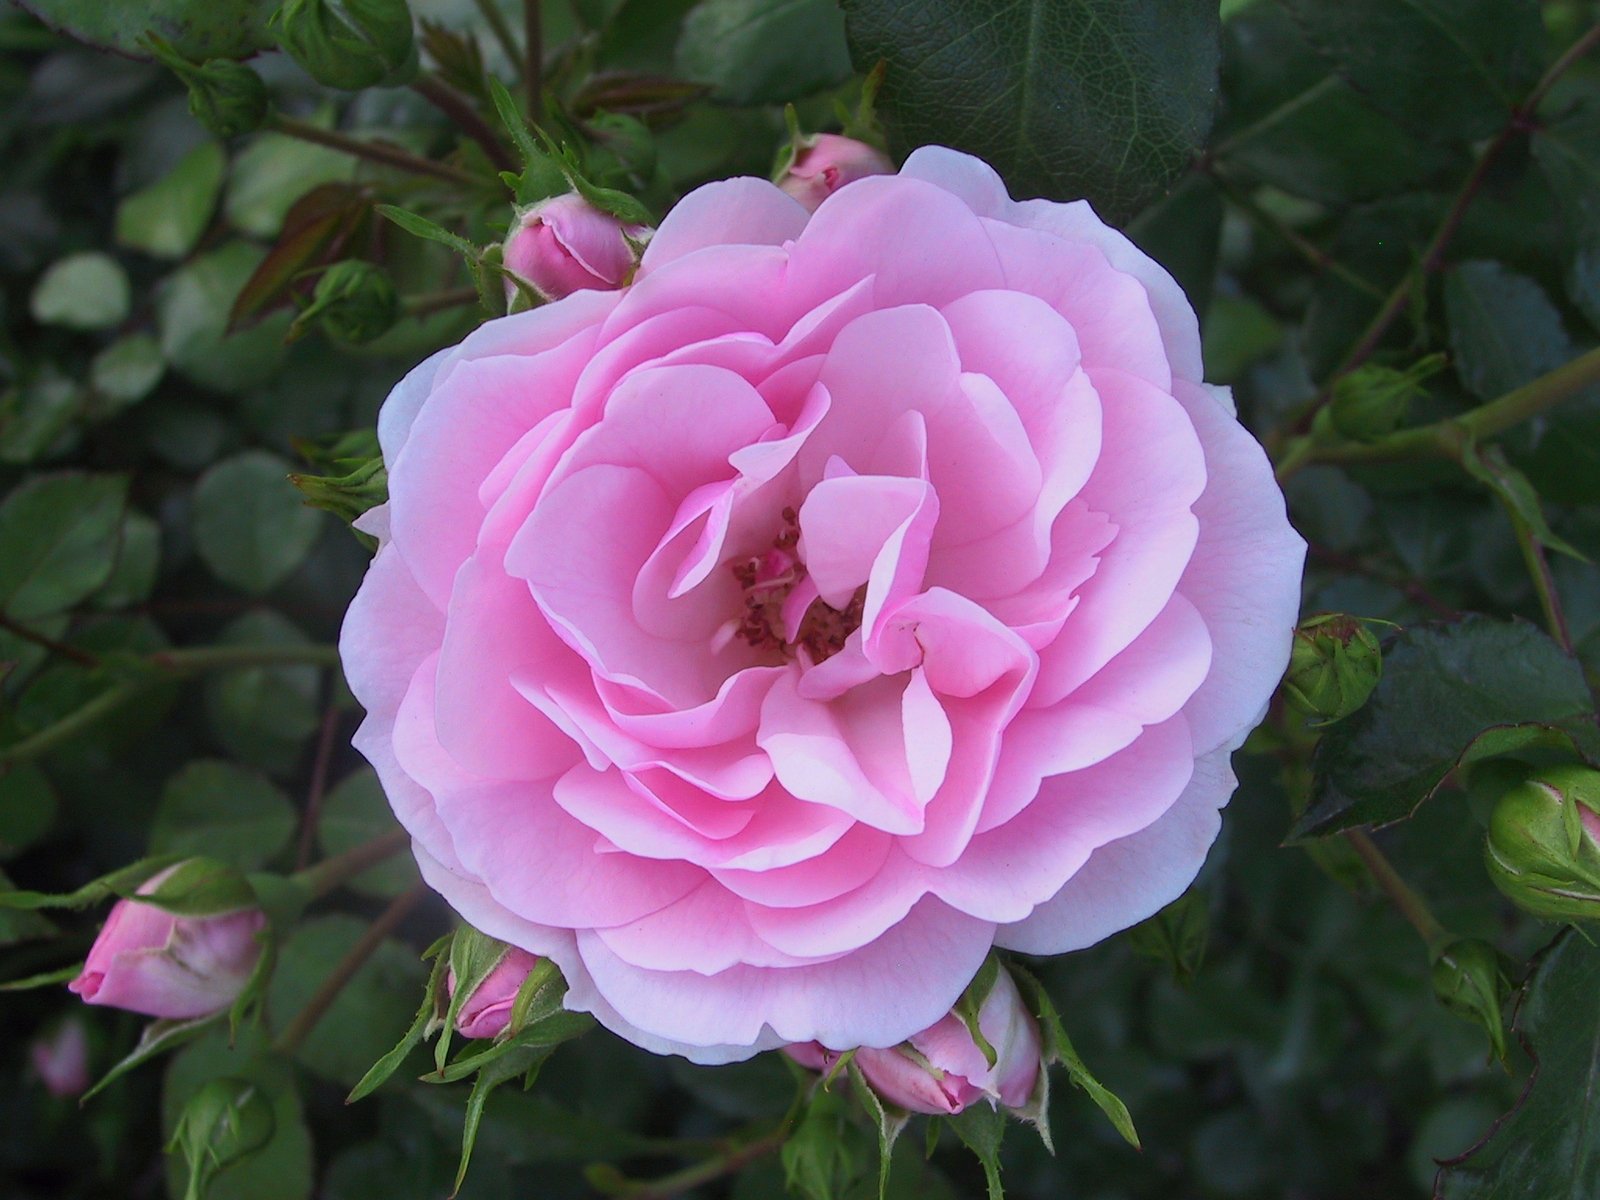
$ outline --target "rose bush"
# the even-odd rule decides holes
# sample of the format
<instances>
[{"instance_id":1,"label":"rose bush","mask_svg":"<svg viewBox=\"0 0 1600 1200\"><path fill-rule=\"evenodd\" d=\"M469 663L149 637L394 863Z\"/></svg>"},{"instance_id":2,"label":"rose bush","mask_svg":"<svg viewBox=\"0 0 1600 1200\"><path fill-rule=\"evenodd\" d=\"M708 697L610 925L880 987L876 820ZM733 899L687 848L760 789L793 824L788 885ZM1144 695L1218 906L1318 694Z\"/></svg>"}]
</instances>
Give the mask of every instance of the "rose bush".
<instances>
[{"instance_id":1,"label":"rose bush","mask_svg":"<svg viewBox=\"0 0 1600 1200\"><path fill-rule=\"evenodd\" d=\"M379 417L391 501L362 520L381 545L341 635L347 677L369 714L357 736L413 841L424 876L474 927L558 963L571 986L566 1001L643 1047L716 1063L795 1041L836 1049L893 1046L944 1017L994 944L1036 954L1079 949L1155 912L1195 877L1234 785L1228 756L1258 719L1288 660L1303 554L1262 450L1235 419L1227 392L1204 385L1196 318L1173 279L1081 203L1013 202L985 164L941 148L922 148L899 172L842 186L811 214L769 182L742 178L700 187L670 211L625 291L591 291L489 324L408 374Z\"/></svg>"}]
</instances>

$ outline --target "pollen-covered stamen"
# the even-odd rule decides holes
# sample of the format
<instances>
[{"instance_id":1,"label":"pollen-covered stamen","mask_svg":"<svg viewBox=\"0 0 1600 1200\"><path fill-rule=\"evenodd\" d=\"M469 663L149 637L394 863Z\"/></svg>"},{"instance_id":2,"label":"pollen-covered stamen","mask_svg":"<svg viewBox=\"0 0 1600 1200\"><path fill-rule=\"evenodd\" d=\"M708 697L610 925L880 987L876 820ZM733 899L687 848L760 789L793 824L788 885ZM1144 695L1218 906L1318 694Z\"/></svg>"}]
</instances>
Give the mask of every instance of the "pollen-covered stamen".
<instances>
[{"instance_id":1,"label":"pollen-covered stamen","mask_svg":"<svg viewBox=\"0 0 1600 1200\"><path fill-rule=\"evenodd\" d=\"M775 651L786 658L798 658L815 664L839 652L852 632L860 626L864 601L864 588L858 591L844 610L834 609L819 598L813 598L797 621L789 610L796 587L806 579L806 569L795 551L799 540L798 516L793 506L782 510L784 524L767 553L742 559L727 564L742 590L742 611L732 624L731 634L755 649ZM792 642L787 635L789 627L795 629ZM793 598L804 604L803 595Z\"/></svg>"}]
</instances>

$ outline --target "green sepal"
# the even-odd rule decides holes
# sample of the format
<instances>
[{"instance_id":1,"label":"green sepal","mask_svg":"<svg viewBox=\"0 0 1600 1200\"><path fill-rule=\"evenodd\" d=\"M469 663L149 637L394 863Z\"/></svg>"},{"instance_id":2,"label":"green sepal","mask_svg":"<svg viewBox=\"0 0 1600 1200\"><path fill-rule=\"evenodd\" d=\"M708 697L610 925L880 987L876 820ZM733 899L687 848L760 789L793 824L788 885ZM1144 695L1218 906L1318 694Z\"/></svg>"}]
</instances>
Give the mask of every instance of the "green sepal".
<instances>
[{"instance_id":1,"label":"green sepal","mask_svg":"<svg viewBox=\"0 0 1600 1200\"><path fill-rule=\"evenodd\" d=\"M424 990L424 997L411 1025L398 1043L372 1066L346 1097L345 1104L352 1104L368 1096L392 1076L412 1050L425 1039L430 1023L438 1016L438 998L441 994L448 962L445 952L453 935L446 934L434 942L422 955L424 961L432 960L429 978Z\"/></svg>"},{"instance_id":2,"label":"green sepal","mask_svg":"<svg viewBox=\"0 0 1600 1200\"><path fill-rule=\"evenodd\" d=\"M887 1200L894 1144L909 1121L909 1114L897 1106L886 1104L870 1085L861 1069L852 1060L848 1066L849 1076L856 1094L876 1126L879 1146L879 1200Z\"/></svg>"},{"instance_id":3,"label":"green sepal","mask_svg":"<svg viewBox=\"0 0 1600 1200\"><path fill-rule=\"evenodd\" d=\"M957 1002L953 1010L955 1014L963 1023L984 1057L988 1066L994 1069L998 1060L997 1052L980 1028L979 1016L983 1004L992 990L998 978L1001 967L998 955L992 949L974 978Z\"/></svg>"},{"instance_id":4,"label":"green sepal","mask_svg":"<svg viewBox=\"0 0 1600 1200\"><path fill-rule=\"evenodd\" d=\"M988 1104L977 1103L946 1119L961 1140L979 1160L985 1173L988 1200L1005 1200L1000 1171L999 1155L1005 1131L1006 1117L999 1109Z\"/></svg>"},{"instance_id":5,"label":"green sepal","mask_svg":"<svg viewBox=\"0 0 1600 1200\"><path fill-rule=\"evenodd\" d=\"M146 1026L133 1050L114 1066L81 1097L80 1104L85 1104L97 1094L129 1071L160 1054L183 1044L221 1020L226 1010L204 1016L182 1020L156 1020Z\"/></svg>"}]
</instances>

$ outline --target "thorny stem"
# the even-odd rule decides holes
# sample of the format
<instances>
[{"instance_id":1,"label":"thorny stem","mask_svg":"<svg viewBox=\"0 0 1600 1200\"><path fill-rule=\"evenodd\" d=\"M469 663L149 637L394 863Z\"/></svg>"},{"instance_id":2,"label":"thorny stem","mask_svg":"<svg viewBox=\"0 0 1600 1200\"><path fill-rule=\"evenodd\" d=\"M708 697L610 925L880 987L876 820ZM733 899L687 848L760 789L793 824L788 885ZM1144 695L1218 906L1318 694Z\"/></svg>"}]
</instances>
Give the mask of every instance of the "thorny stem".
<instances>
[{"instance_id":1,"label":"thorny stem","mask_svg":"<svg viewBox=\"0 0 1600 1200\"><path fill-rule=\"evenodd\" d=\"M296 855L296 870L304 870L309 863L314 849L321 808L325 793L329 767L340 722L340 713L335 705L329 704L324 710L313 760L305 807L302 816Z\"/></svg>"},{"instance_id":2,"label":"thorny stem","mask_svg":"<svg viewBox=\"0 0 1600 1200\"><path fill-rule=\"evenodd\" d=\"M1423 900L1406 883L1369 835L1361 829L1345 830L1344 836L1365 865L1378 886L1429 947L1435 947L1448 937L1448 932L1435 918Z\"/></svg>"},{"instance_id":3,"label":"thorny stem","mask_svg":"<svg viewBox=\"0 0 1600 1200\"><path fill-rule=\"evenodd\" d=\"M418 884L392 901L352 947L335 965L306 1004L283 1031L273 1047L279 1054L290 1055L301 1046L344 988L382 943L427 893L426 885Z\"/></svg>"},{"instance_id":4,"label":"thorny stem","mask_svg":"<svg viewBox=\"0 0 1600 1200\"><path fill-rule=\"evenodd\" d=\"M491 127L479 114L464 96L440 80L430 75L422 75L410 86L452 120L460 130L479 145L497 171L508 171L514 169L514 161Z\"/></svg>"},{"instance_id":5,"label":"thorny stem","mask_svg":"<svg viewBox=\"0 0 1600 1200\"><path fill-rule=\"evenodd\" d=\"M1574 643L1569 624L1560 600L1544 547L1535 532L1517 511L1511 502L1502 497L1502 504L1512 525L1515 536L1539 600L1546 626L1552 636L1569 655L1574 654Z\"/></svg>"},{"instance_id":6,"label":"thorny stem","mask_svg":"<svg viewBox=\"0 0 1600 1200\"><path fill-rule=\"evenodd\" d=\"M416 174L429 176L468 187L477 187L484 181L458 168L423 157L387 143L359 139L281 114L273 114L268 119L266 127L282 134L331 148L352 156Z\"/></svg>"},{"instance_id":7,"label":"thorny stem","mask_svg":"<svg viewBox=\"0 0 1600 1200\"><path fill-rule=\"evenodd\" d=\"M448 309L478 303L479 294L476 288L468 286L408 297L403 300L403 307L406 315L415 318L427 316Z\"/></svg>"},{"instance_id":8,"label":"thorny stem","mask_svg":"<svg viewBox=\"0 0 1600 1200\"><path fill-rule=\"evenodd\" d=\"M751 1163L779 1149L788 1138L788 1129L785 1125L757 1139L743 1143L723 1153L657 1179L624 1185L612 1193L630 1200L671 1200L707 1183L736 1173Z\"/></svg>"}]
</instances>

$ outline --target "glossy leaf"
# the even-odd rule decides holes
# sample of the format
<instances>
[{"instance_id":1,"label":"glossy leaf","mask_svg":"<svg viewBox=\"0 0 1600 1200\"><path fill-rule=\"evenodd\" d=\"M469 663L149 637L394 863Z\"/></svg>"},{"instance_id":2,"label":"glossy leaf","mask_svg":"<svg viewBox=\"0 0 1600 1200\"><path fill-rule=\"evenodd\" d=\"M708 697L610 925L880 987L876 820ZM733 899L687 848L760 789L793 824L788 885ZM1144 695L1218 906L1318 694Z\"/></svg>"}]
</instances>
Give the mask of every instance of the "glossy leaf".
<instances>
[{"instance_id":1,"label":"glossy leaf","mask_svg":"<svg viewBox=\"0 0 1600 1200\"><path fill-rule=\"evenodd\" d=\"M1217 5L1203 0L1154 0L1134 5L1121 0L1087 0L1065 5L1046 0L1000 0L980 6L957 0L843 0L852 59L863 72L882 60L888 67L877 103L899 152L931 142L975 153L999 169L1015 197L1088 198L1102 217L1121 223L1167 189L1199 149L1211 124L1216 93L1219 19Z\"/></svg>"},{"instance_id":2,"label":"glossy leaf","mask_svg":"<svg viewBox=\"0 0 1600 1200\"><path fill-rule=\"evenodd\" d=\"M1558 312L1537 283L1494 262L1467 262L1450 273L1444 288L1445 310L1457 372L1470 390L1481 399L1492 400L1567 362L1573 353Z\"/></svg>"},{"instance_id":3,"label":"glossy leaf","mask_svg":"<svg viewBox=\"0 0 1600 1200\"><path fill-rule=\"evenodd\" d=\"M739 104L768 103L794 100L843 81L850 73L850 60L845 41L843 21L835 0L702 0L685 18L676 53L678 73L695 82L711 85L713 98Z\"/></svg>"},{"instance_id":4,"label":"glossy leaf","mask_svg":"<svg viewBox=\"0 0 1600 1200\"><path fill-rule=\"evenodd\" d=\"M127 479L118 476L67 473L35 477L14 490L0 506L0 610L17 619L38 617L65 610L89 596L109 578L116 560L117 538L127 493Z\"/></svg>"},{"instance_id":5,"label":"glossy leaf","mask_svg":"<svg viewBox=\"0 0 1600 1200\"><path fill-rule=\"evenodd\" d=\"M291 573L308 553L321 528L321 514L305 506L288 481L289 463L265 452L249 451L223 461L202 477L195 490L196 514L194 532L199 553L218 578L249 593L265 593Z\"/></svg>"},{"instance_id":6,"label":"glossy leaf","mask_svg":"<svg viewBox=\"0 0 1600 1200\"><path fill-rule=\"evenodd\" d=\"M167 781L151 827L150 846L153 853L191 854L206 853L245 870L264 866L288 844L296 824L295 808L282 791L260 776L225 762L201 760L192 762Z\"/></svg>"},{"instance_id":7,"label":"glossy leaf","mask_svg":"<svg viewBox=\"0 0 1600 1200\"><path fill-rule=\"evenodd\" d=\"M142 0L138 3L108 2L104 0L20 0L23 5L50 26L93 45L125 54L147 55L141 43L145 35L153 31L171 43L183 55L194 60L216 57L241 57L271 44L266 32L266 18L276 6L276 0Z\"/></svg>"}]
</instances>

